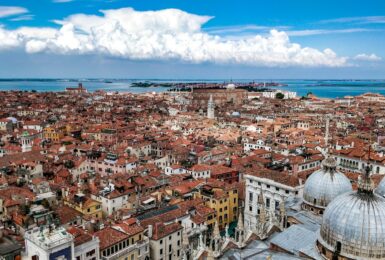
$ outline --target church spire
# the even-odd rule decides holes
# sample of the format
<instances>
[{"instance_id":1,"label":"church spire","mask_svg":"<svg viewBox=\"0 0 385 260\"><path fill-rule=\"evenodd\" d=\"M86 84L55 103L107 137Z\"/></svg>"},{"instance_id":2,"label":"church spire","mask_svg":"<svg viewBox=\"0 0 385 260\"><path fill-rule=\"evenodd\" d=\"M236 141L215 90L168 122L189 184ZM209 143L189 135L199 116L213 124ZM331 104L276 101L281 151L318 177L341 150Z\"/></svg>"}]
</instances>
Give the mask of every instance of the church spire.
<instances>
[{"instance_id":1,"label":"church spire","mask_svg":"<svg viewBox=\"0 0 385 260\"><path fill-rule=\"evenodd\" d=\"M215 221L215 224L213 232L213 237L216 238L220 236L219 226L217 221Z\"/></svg>"},{"instance_id":2,"label":"church spire","mask_svg":"<svg viewBox=\"0 0 385 260\"><path fill-rule=\"evenodd\" d=\"M242 230L244 229L243 220L243 216L241 211L239 214L237 226L238 229Z\"/></svg>"},{"instance_id":3,"label":"church spire","mask_svg":"<svg viewBox=\"0 0 385 260\"><path fill-rule=\"evenodd\" d=\"M325 143L326 149L328 149L329 141L329 132L330 116L328 115L326 115L325 133Z\"/></svg>"},{"instance_id":4,"label":"church spire","mask_svg":"<svg viewBox=\"0 0 385 260\"><path fill-rule=\"evenodd\" d=\"M238 221L237 225L235 229L235 239L238 244L242 247L243 246L244 238L244 230L243 219L242 212L239 213Z\"/></svg>"},{"instance_id":5,"label":"church spire","mask_svg":"<svg viewBox=\"0 0 385 260\"><path fill-rule=\"evenodd\" d=\"M324 117L326 117L325 128L325 137L324 135L325 148L323 152L322 153L326 159L327 158L329 157L330 144L329 143L330 135L329 131L330 125L330 117L332 117L328 114Z\"/></svg>"},{"instance_id":6,"label":"church spire","mask_svg":"<svg viewBox=\"0 0 385 260\"><path fill-rule=\"evenodd\" d=\"M215 117L215 106L212 95L211 94L208 102L207 113L207 118L210 119L214 119Z\"/></svg>"}]
</instances>

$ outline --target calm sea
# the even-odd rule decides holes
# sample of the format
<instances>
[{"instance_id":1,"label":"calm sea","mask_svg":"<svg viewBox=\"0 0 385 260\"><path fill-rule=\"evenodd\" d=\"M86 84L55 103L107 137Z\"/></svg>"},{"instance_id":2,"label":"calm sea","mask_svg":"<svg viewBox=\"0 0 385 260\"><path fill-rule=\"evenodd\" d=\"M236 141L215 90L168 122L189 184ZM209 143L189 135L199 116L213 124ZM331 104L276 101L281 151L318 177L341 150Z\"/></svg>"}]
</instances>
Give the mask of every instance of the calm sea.
<instances>
[{"instance_id":1,"label":"calm sea","mask_svg":"<svg viewBox=\"0 0 385 260\"><path fill-rule=\"evenodd\" d=\"M157 92L167 91L166 87L152 87L148 88L136 87L132 87L132 82L144 82L144 81L157 83L168 82L224 82L224 80L180 80L176 81L172 80L144 80L122 79L110 79L106 80L102 79L0 79L0 90L29 90L44 91L64 91L66 87L75 87L80 81L90 91L100 90L130 92L134 93ZM343 97L349 95L353 96L368 92L379 93L385 95L385 80L298 80L274 80L272 81L288 85L284 87L276 87L279 89L283 89L297 92L297 96L303 96L310 92L319 97L328 97L332 98L339 97ZM253 80L233 80L237 82L250 82ZM271 80L254 80L257 82L271 82Z\"/></svg>"}]
</instances>

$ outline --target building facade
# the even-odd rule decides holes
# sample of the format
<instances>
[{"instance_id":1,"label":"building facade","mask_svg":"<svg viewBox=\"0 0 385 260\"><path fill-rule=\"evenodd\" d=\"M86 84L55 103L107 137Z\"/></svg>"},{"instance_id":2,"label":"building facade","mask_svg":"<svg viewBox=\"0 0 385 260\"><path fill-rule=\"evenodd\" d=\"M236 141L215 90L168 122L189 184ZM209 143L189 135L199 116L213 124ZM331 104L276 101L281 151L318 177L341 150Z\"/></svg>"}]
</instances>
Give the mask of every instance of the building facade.
<instances>
[{"instance_id":1,"label":"building facade","mask_svg":"<svg viewBox=\"0 0 385 260\"><path fill-rule=\"evenodd\" d=\"M238 105L242 104L247 98L247 91L242 89L228 88L222 89L194 89L192 93L193 104L202 107L207 107L208 104L211 97L214 105L219 106L224 104L231 103Z\"/></svg>"}]
</instances>

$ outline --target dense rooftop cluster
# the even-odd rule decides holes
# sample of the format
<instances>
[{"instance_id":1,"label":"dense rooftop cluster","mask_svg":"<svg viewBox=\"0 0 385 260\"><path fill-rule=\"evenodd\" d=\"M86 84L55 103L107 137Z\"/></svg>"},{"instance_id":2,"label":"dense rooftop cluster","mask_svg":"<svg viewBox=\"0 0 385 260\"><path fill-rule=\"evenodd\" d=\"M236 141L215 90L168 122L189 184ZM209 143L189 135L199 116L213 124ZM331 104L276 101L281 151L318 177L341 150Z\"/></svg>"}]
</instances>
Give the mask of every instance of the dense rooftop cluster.
<instances>
[{"instance_id":1,"label":"dense rooftop cluster","mask_svg":"<svg viewBox=\"0 0 385 260\"><path fill-rule=\"evenodd\" d=\"M66 92L24 92L18 91L0 92L0 202L1 234L0 255L5 256L22 256L28 259L47 259L54 254L72 259L210 259L230 256L232 252L269 239L273 233L282 232L288 227L288 201L302 200L305 182L314 171L319 173L324 159L329 156L335 160L339 172L347 177L355 191L359 183L358 178L370 160L371 178L376 185L385 173L385 112L383 96L369 93L360 96L335 99L320 99L310 94L303 98L283 95L282 99L273 94L239 92L232 88L199 92L177 92L137 94L97 91L89 94L83 87L68 88ZM306 210L321 216L326 205L311 201L307 201L297 211ZM259 252L262 258L268 249L272 256L290 252L272 241L263 243L267 250ZM311 253L303 251L301 257L311 257ZM254 232L246 236L246 226Z\"/></svg>"}]
</instances>

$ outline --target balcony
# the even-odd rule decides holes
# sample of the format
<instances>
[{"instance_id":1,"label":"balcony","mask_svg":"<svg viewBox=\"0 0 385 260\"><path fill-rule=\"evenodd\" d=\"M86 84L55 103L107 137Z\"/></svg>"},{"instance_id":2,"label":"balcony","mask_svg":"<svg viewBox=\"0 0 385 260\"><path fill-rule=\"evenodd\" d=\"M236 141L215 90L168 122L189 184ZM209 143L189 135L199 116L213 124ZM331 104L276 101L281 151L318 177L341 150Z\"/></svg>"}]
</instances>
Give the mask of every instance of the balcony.
<instances>
[{"instance_id":1,"label":"balcony","mask_svg":"<svg viewBox=\"0 0 385 260\"><path fill-rule=\"evenodd\" d=\"M147 244L149 244L149 239L147 238L143 239L145 240L138 241L134 244L124 248L115 253L108 256L101 256L101 259L104 260L116 260L121 258L122 257L127 255L135 250L137 250L140 248L141 248Z\"/></svg>"},{"instance_id":2,"label":"balcony","mask_svg":"<svg viewBox=\"0 0 385 260\"><path fill-rule=\"evenodd\" d=\"M115 253L108 256L101 256L101 259L104 260L113 260L118 259L123 256L127 255L133 251L138 249L137 248L136 244L132 245L131 245Z\"/></svg>"}]
</instances>

